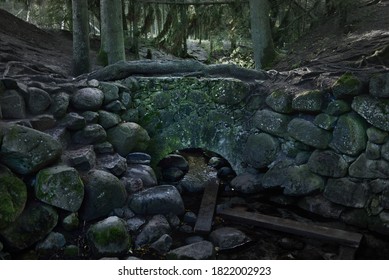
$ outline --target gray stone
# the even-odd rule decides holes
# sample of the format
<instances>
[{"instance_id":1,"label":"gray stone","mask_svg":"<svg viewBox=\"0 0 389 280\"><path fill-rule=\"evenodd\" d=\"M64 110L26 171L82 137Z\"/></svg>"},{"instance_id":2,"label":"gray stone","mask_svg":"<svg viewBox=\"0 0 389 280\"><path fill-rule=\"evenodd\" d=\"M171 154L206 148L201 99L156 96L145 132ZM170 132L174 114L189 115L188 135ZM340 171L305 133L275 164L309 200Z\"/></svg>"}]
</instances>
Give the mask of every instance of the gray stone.
<instances>
[{"instance_id":1,"label":"gray stone","mask_svg":"<svg viewBox=\"0 0 389 280\"><path fill-rule=\"evenodd\" d=\"M204 182L208 181L212 176L215 177L216 175L214 171L213 173L210 169L209 171L211 172L196 172L196 169L192 169L187 173L184 176L180 181L178 185L179 188L182 188L182 190L191 193L200 193L204 191L205 186Z\"/></svg>"},{"instance_id":2,"label":"gray stone","mask_svg":"<svg viewBox=\"0 0 389 280\"><path fill-rule=\"evenodd\" d=\"M74 112L69 112L60 122L60 126L66 127L67 129L72 130L78 130L82 129L86 126L86 122L85 118Z\"/></svg>"},{"instance_id":3,"label":"gray stone","mask_svg":"<svg viewBox=\"0 0 389 280\"><path fill-rule=\"evenodd\" d=\"M37 244L35 248L37 252L41 255L46 255L53 254L57 252L66 245L66 240L63 234L56 232L50 232L48 236L42 241L38 243Z\"/></svg>"},{"instance_id":4,"label":"gray stone","mask_svg":"<svg viewBox=\"0 0 389 280\"><path fill-rule=\"evenodd\" d=\"M370 179L376 179L378 178L385 179L389 178L389 163L384 160L373 160L367 159L366 155L365 153L360 155L356 161L350 165L349 170L349 175L352 177Z\"/></svg>"},{"instance_id":5,"label":"gray stone","mask_svg":"<svg viewBox=\"0 0 389 280\"><path fill-rule=\"evenodd\" d=\"M84 88L77 90L72 96L71 100L72 104L76 109L84 111L89 111L87 110L96 111L102 106L104 98L104 93L100 90L96 88Z\"/></svg>"},{"instance_id":6,"label":"gray stone","mask_svg":"<svg viewBox=\"0 0 389 280\"><path fill-rule=\"evenodd\" d=\"M141 179L142 183L145 188L149 188L157 185L157 179L156 175L154 171L150 166L146 165L142 165L138 164L134 165L133 164L129 164L126 171L123 176L123 177L135 179Z\"/></svg>"},{"instance_id":7,"label":"gray stone","mask_svg":"<svg viewBox=\"0 0 389 280\"><path fill-rule=\"evenodd\" d=\"M63 151L70 145L71 141L71 137L70 133L66 128L57 126L51 129L46 130L43 132L51 136L52 138L60 143Z\"/></svg>"},{"instance_id":8,"label":"gray stone","mask_svg":"<svg viewBox=\"0 0 389 280\"><path fill-rule=\"evenodd\" d=\"M121 180L128 194L131 194L136 193L144 189L143 182L140 178L134 178L122 176L120 180Z\"/></svg>"},{"instance_id":9,"label":"gray stone","mask_svg":"<svg viewBox=\"0 0 389 280\"><path fill-rule=\"evenodd\" d=\"M126 200L127 196L125 188L119 179L110 173L99 170L93 170L88 173L84 182L85 188L85 196L83 205L81 209L81 216L84 220L88 221L106 216L116 208L119 208L123 206Z\"/></svg>"},{"instance_id":10,"label":"gray stone","mask_svg":"<svg viewBox=\"0 0 389 280\"><path fill-rule=\"evenodd\" d=\"M101 82L99 82L99 88L104 94L104 104L107 104L111 102L119 99L119 87L111 83Z\"/></svg>"},{"instance_id":11,"label":"gray stone","mask_svg":"<svg viewBox=\"0 0 389 280\"><path fill-rule=\"evenodd\" d=\"M76 230L79 226L80 224L79 219L77 213L72 213L68 215L63 219L62 224L63 228L67 231L71 231Z\"/></svg>"},{"instance_id":12,"label":"gray stone","mask_svg":"<svg viewBox=\"0 0 389 280\"><path fill-rule=\"evenodd\" d=\"M376 144L369 141L367 142L366 151L366 155L367 159L373 160L377 160L380 159L381 155L381 145ZM389 154L388 155L389 157Z\"/></svg>"},{"instance_id":13,"label":"gray stone","mask_svg":"<svg viewBox=\"0 0 389 280\"><path fill-rule=\"evenodd\" d=\"M126 225L127 229L131 232L136 232L142 226L147 222L145 218L141 217L134 217L132 218L131 218L126 221Z\"/></svg>"},{"instance_id":14,"label":"gray stone","mask_svg":"<svg viewBox=\"0 0 389 280\"><path fill-rule=\"evenodd\" d=\"M111 102L104 106L104 109L111 112L116 113L118 114L123 113L124 110L126 110L126 107L118 100Z\"/></svg>"},{"instance_id":15,"label":"gray stone","mask_svg":"<svg viewBox=\"0 0 389 280\"><path fill-rule=\"evenodd\" d=\"M381 154L382 158L388 161L389 161L389 141L388 141L382 145L381 148Z\"/></svg>"},{"instance_id":16,"label":"gray stone","mask_svg":"<svg viewBox=\"0 0 389 280\"><path fill-rule=\"evenodd\" d=\"M279 90L273 92L266 98L266 102L268 106L269 106L275 111L281 113L289 113L293 111L292 108L292 104L293 96L290 94Z\"/></svg>"},{"instance_id":17,"label":"gray stone","mask_svg":"<svg viewBox=\"0 0 389 280\"><path fill-rule=\"evenodd\" d=\"M172 246L173 240L171 236L167 234L163 234L158 240L154 242L150 245L150 248L154 250L160 254L164 254L168 252Z\"/></svg>"},{"instance_id":18,"label":"gray stone","mask_svg":"<svg viewBox=\"0 0 389 280\"><path fill-rule=\"evenodd\" d=\"M183 219L184 223L188 224L193 226L196 222L197 218L196 214L190 211L189 211L185 213Z\"/></svg>"},{"instance_id":19,"label":"gray stone","mask_svg":"<svg viewBox=\"0 0 389 280\"><path fill-rule=\"evenodd\" d=\"M283 136L287 135L287 126L291 118L290 116L278 113L265 109L263 110L258 110L255 115L253 121L254 125L258 128L265 132L278 136Z\"/></svg>"},{"instance_id":20,"label":"gray stone","mask_svg":"<svg viewBox=\"0 0 389 280\"><path fill-rule=\"evenodd\" d=\"M384 191L382 192L381 199L381 206L386 209L389 209L389 186L386 185ZM387 183L389 182L387 181L386 181Z\"/></svg>"},{"instance_id":21,"label":"gray stone","mask_svg":"<svg viewBox=\"0 0 389 280\"><path fill-rule=\"evenodd\" d=\"M138 214L144 214L148 215L159 214L166 214L171 213L179 215L184 213L184 204L180 195L175 186L163 185L147 189L137 193L132 196L129 201L129 208Z\"/></svg>"},{"instance_id":22,"label":"gray stone","mask_svg":"<svg viewBox=\"0 0 389 280\"><path fill-rule=\"evenodd\" d=\"M332 89L334 96L338 99L346 98L352 96L360 95L363 89L363 85L361 81L351 73L347 73L345 74L344 74L333 84Z\"/></svg>"},{"instance_id":23,"label":"gray stone","mask_svg":"<svg viewBox=\"0 0 389 280\"><path fill-rule=\"evenodd\" d=\"M68 94L64 92L60 92L55 94L52 96L52 101L50 109L51 113L52 111L53 116L57 118L61 118L65 116L69 106L70 100L70 98Z\"/></svg>"},{"instance_id":24,"label":"gray stone","mask_svg":"<svg viewBox=\"0 0 389 280\"><path fill-rule=\"evenodd\" d=\"M389 191L389 180L381 179L376 179L369 182L369 187L371 191L375 194L377 194L381 193L385 190L388 189Z\"/></svg>"},{"instance_id":25,"label":"gray stone","mask_svg":"<svg viewBox=\"0 0 389 280\"><path fill-rule=\"evenodd\" d=\"M362 95L364 96L359 96L355 97L352 103L352 108L368 122L377 128L381 129L385 131L389 131L389 114L386 113L389 112L389 101L385 99L380 99L366 95Z\"/></svg>"},{"instance_id":26,"label":"gray stone","mask_svg":"<svg viewBox=\"0 0 389 280\"><path fill-rule=\"evenodd\" d=\"M48 130L54 128L56 125L56 119L51 115L40 115L30 119L30 123L32 128L36 130L46 132L46 130Z\"/></svg>"},{"instance_id":27,"label":"gray stone","mask_svg":"<svg viewBox=\"0 0 389 280\"><path fill-rule=\"evenodd\" d=\"M108 129L113 127L117 125L121 122L121 120L120 116L114 113L109 112L102 110L101 110L97 113L99 113L99 123L104 129Z\"/></svg>"},{"instance_id":28,"label":"gray stone","mask_svg":"<svg viewBox=\"0 0 389 280\"><path fill-rule=\"evenodd\" d=\"M288 169L295 163L291 160L283 160L276 163L270 167L270 169L266 172L262 178L262 186L265 188L270 188L279 187L287 182L288 176Z\"/></svg>"},{"instance_id":29,"label":"gray stone","mask_svg":"<svg viewBox=\"0 0 389 280\"><path fill-rule=\"evenodd\" d=\"M157 216L153 216L151 220L142 228L142 230L135 240L135 248L139 248L145 245L150 244L154 242L160 238L162 236L169 233L171 229L169 224L165 217L162 215L155 215Z\"/></svg>"},{"instance_id":30,"label":"gray stone","mask_svg":"<svg viewBox=\"0 0 389 280\"><path fill-rule=\"evenodd\" d=\"M48 109L52 102L50 95L45 91L41 89L33 87L29 87L31 88L28 88L28 100L27 105L30 112L31 113L35 115L40 114L44 112Z\"/></svg>"},{"instance_id":31,"label":"gray stone","mask_svg":"<svg viewBox=\"0 0 389 280\"><path fill-rule=\"evenodd\" d=\"M227 250L236 248L245 244L250 241L246 234L239 230L234 228L228 227L222 227L211 232L209 236L210 241L214 244L214 246L219 248L221 250Z\"/></svg>"},{"instance_id":32,"label":"gray stone","mask_svg":"<svg viewBox=\"0 0 389 280\"><path fill-rule=\"evenodd\" d=\"M158 164L159 167L163 169L169 168L171 167L175 167L183 171L183 172L187 172L189 169L189 164L187 160L183 156L176 154L170 154L163 158Z\"/></svg>"},{"instance_id":33,"label":"gray stone","mask_svg":"<svg viewBox=\"0 0 389 280\"><path fill-rule=\"evenodd\" d=\"M262 183L262 179L263 175L259 174L243 173L244 174L240 174L234 178L231 182L231 187L238 192L246 194L257 193L263 190Z\"/></svg>"},{"instance_id":34,"label":"gray stone","mask_svg":"<svg viewBox=\"0 0 389 280\"><path fill-rule=\"evenodd\" d=\"M72 212L76 212L81 206L84 196L84 186L78 173L74 168L66 166L56 166L44 169L43 169L38 172L34 186L35 196L41 201L53 206Z\"/></svg>"},{"instance_id":35,"label":"gray stone","mask_svg":"<svg viewBox=\"0 0 389 280\"><path fill-rule=\"evenodd\" d=\"M323 94L321 91L317 90L309 90L311 91L306 91L299 93L293 98L292 103L292 109L302 112L319 112L321 109L323 101Z\"/></svg>"},{"instance_id":36,"label":"gray stone","mask_svg":"<svg viewBox=\"0 0 389 280\"><path fill-rule=\"evenodd\" d=\"M246 162L251 166L255 168L262 168L267 166L275 160L280 149L280 144L277 138L276 138L264 133L256 135L250 135L247 141L243 150L243 156Z\"/></svg>"},{"instance_id":37,"label":"gray stone","mask_svg":"<svg viewBox=\"0 0 389 280\"><path fill-rule=\"evenodd\" d=\"M320 175L329 177L333 177L337 178L344 177L347 173L349 165L342 156L336 153L331 150L321 151L319 150L315 150L310 157L308 162L308 166L311 171Z\"/></svg>"},{"instance_id":38,"label":"gray stone","mask_svg":"<svg viewBox=\"0 0 389 280\"><path fill-rule=\"evenodd\" d=\"M0 166L0 225L0 230L8 226L12 223L19 217L23 210L25 206L27 199L27 188L24 182L13 174L9 169L1 165Z\"/></svg>"},{"instance_id":39,"label":"gray stone","mask_svg":"<svg viewBox=\"0 0 389 280\"><path fill-rule=\"evenodd\" d=\"M389 134L388 133L374 127L369 127L366 132L368 137L369 141L376 144L384 144L388 139Z\"/></svg>"},{"instance_id":40,"label":"gray stone","mask_svg":"<svg viewBox=\"0 0 389 280\"><path fill-rule=\"evenodd\" d=\"M287 180L282 186L284 189L283 193L286 195L296 196L300 196L307 195L320 190L324 188L324 182L323 178L315 174L310 171L307 165L303 165L299 166L292 166L287 169Z\"/></svg>"},{"instance_id":41,"label":"gray stone","mask_svg":"<svg viewBox=\"0 0 389 280\"><path fill-rule=\"evenodd\" d=\"M342 115L351 111L351 107L350 104L343 100L332 100L328 105L326 110L324 111L328 114L334 116L338 116Z\"/></svg>"},{"instance_id":42,"label":"gray stone","mask_svg":"<svg viewBox=\"0 0 389 280\"><path fill-rule=\"evenodd\" d=\"M185 243L189 245L189 244L193 244L199 242L204 241L204 238L200 236L190 236L185 239Z\"/></svg>"},{"instance_id":43,"label":"gray stone","mask_svg":"<svg viewBox=\"0 0 389 280\"><path fill-rule=\"evenodd\" d=\"M353 181L348 178L342 178L340 179L329 179L325 188L324 192L324 196L329 200L335 203L349 207L358 208L363 208L366 204L368 200L368 186L364 182L358 181Z\"/></svg>"},{"instance_id":44,"label":"gray stone","mask_svg":"<svg viewBox=\"0 0 389 280\"><path fill-rule=\"evenodd\" d=\"M301 208L305 210L319 215L326 218L329 218L339 220L340 216L345 208L345 207L335 204L326 199L321 195L318 195L314 196L307 196L298 201L298 206Z\"/></svg>"},{"instance_id":45,"label":"gray stone","mask_svg":"<svg viewBox=\"0 0 389 280\"><path fill-rule=\"evenodd\" d=\"M25 101L24 100L22 96L15 90L6 90L5 92L0 95L0 101L2 113L2 117L5 119L21 119L26 117Z\"/></svg>"},{"instance_id":46,"label":"gray stone","mask_svg":"<svg viewBox=\"0 0 389 280\"><path fill-rule=\"evenodd\" d=\"M127 170L127 164L126 159L115 153L116 154L110 155L104 155L99 157L97 161L98 166L110 172L114 175L119 177L121 175Z\"/></svg>"},{"instance_id":47,"label":"gray stone","mask_svg":"<svg viewBox=\"0 0 389 280\"><path fill-rule=\"evenodd\" d=\"M95 124L97 123L99 118L99 114L97 112L91 111L86 111L81 114L85 119L87 124Z\"/></svg>"},{"instance_id":48,"label":"gray stone","mask_svg":"<svg viewBox=\"0 0 389 280\"><path fill-rule=\"evenodd\" d=\"M89 229L86 234L87 239L93 253L97 256L120 256L126 254L129 250L131 246L131 238L129 234L126 229L124 221L115 216L112 216L107 218L92 225Z\"/></svg>"},{"instance_id":49,"label":"gray stone","mask_svg":"<svg viewBox=\"0 0 389 280\"><path fill-rule=\"evenodd\" d=\"M35 172L59 159L62 151L62 147L60 143L47 134L25 127L17 125L13 125L4 130L3 142L0 151L0 161L3 163L15 172L23 175Z\"/></svg>"},{"instance_id":50,"label":"gray stone","mask_svg":"<svg viewBox=\"0 0 389 280\"><path fill-rule=\"evenodd\" d=\"M165 215L165 216L167 219L171 227L171 228L176 229L178 228L181 223L181 222L177 215L170 213L168 214Z\"/></svg>"},{"instance_id":51,"label":"gray stone","mask_svg":"<svg viewBox=\"0 0 389 280\"><path fill-rule=\"evenodd\" d=\"M135 164L150 165L151 161L151 156L145 153L139 152L135 152L127 155L126 159L128 164Z\"/></svg>"},{"instance_id":52,"label":"gray stone","mask_svg":"<svg viewBox=\"0 0 389 280\"><path fill-rule=\"evenodd\" d=\"M168 252L167 257L168 259L179 260L206 260L213 259L214 257L215 252L214 247L212 243L208 241L202 241L180 247L175 249Z\"/></svg>"},{"instance_id":53,"label":"gray stone","mask_svg":"<svg viewBox=\"0 0 389 280\"><path fill-rule=\"evenodd\" d=\"M389 96L389 73L383 73L381 74L377 74L373 76L370 80L369 89L369 93L374 96L384 98L388 98Z\"/></svg>"},{"instance_id":54,"label":"gray stone","mask_svg":"<svg viewBox=\"0 0 389 280\"><path fill-rule=\"evenodd\" d=\"M28 204L17 220L8 227L0 231L0 235L4 241L8 244L8 246L14 250L22 250L27 248L47 236L57 224L58 220L58 215L52 207L34 201L34 203Z\"/></svg>"},{"instance_id":55,"label":"gray stone","mask_svg":"<svg viewBox=\"0 0 389 280\"><path fill-rule=\"evenodd\" d=\"M330 144L330 147L339 152L348 155L352 156L356 156L360 154L366 147L367 138L366 133L366 126L364 121L358 116L354 114L348 114L346 115L342 115L339 119L333 133L333 138Z\"/></svg>"},{"instance_id":56,"label":"gray stone","mask_svg":"<svg viewBox=\"0 0 389 280\"><path fill-rule=\"evenodd\" d=\"M108 136L108 140L114 147L117 152L121 155L125 157L132 151L142 151L146 149L149 143L150 138L146 130L142 128L142 127L135 123L122 123L112 128L107 131Z\"/></svg>"},{"instance_id":57,"label":"gray stone","mask_svg":"<svg viewBox=\"0 0 389 280\"><path fill-rule=\"evenodd\" d=\"M86 146L75 150L68 150L64 152L63 158L66 163L71 166L81 171L88 171L93 168L96 164L96 156L94 151L93 146Z\"/></svg>"},{"instance_id":58,"label":"gray stone","mask_svg":"<svg viewBox=\"0 0 389 280\"><path fill-rule=\"evenodd\" d=\"M163 169L161 173L162 175L163 180L167 181L168 182L177 182L183 178L185 174L182 170L176 167L173 167L169 168Z\"/></svg>"},{"instance_id":59,"label":"gray stone","mask_svg":"<svg viewBox=\"0 0 389 280\"><path fill-rule=\"evenodd\" d=\"M314 120L314 124L323 129L328 130L332 130L335 126L338 119L339 118L326 114L322 113L322 114L317 115Z\"/></svg>"},{"instance_id":60,"label":"gray stone","mask_svg":"<svg viewBox=\"0 0 389 280\"><path fill-rule=\"evenodd\" d=\"M295 118L289 123L288 127L288 131L291 136L295 139L305 144L319 149L323 149L327 148L329 143L331 139L331 133L318 127L311 122L303 119Z\"/></svg>"},{"instance_id":61,"label":"gray stone","mask_svg":"<svg viewBox=\"0 0 389 280\"><path fill-rule=\"evenodd\" d=\"M130 109L133 103L132 102L132 98L130 93L128 92L121 92L119 95L120 102L127 108L125 109Z\"/></svg>"},{"instance_id":62,"label":"gray stone","mask_svg":"<svg viewBox=\"0 0 389 280\"><path fill-rule=\"evenodd\" d=\"M98 124L90 124L86 126L85 126L82 130L78 131L73 135L72 139L74 143L86 145L91 144L103 142L105 141L107 137L107 133L106 132L102 126Z\"/></svg>"},{"instance_id":63,"label":"gray stone","mask_svg":"<svg viewBox=\"0 0 389 280\"><path fill-rule=\"evenodd\" d=\"M377 216L375 216L370 219L369 220L368 229L377 232L384 235L388 235L389 233L389 211L383 211Z\"/></svg>"},{"instance_id":64,"label":"gray stone","mask_svg":"<svg viewBox=\"0 0 389 280\"><path fill-rule=\"evenodd\" d=\"M107 141L104 142L95 144L94 145L94 149L97 154L110 154L114 153L114 149L112 145L112 144Z\"/></svg>"}]
</instances>

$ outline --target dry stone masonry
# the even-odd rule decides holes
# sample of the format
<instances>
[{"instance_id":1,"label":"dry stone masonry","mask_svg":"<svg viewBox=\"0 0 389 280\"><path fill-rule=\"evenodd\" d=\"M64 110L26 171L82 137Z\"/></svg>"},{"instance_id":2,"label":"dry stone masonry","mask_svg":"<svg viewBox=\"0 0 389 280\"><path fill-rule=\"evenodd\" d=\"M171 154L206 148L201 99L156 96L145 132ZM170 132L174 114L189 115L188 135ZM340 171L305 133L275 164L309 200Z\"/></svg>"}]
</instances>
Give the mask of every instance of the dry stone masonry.
<instances>
[{"instance_id":1,"label":"dry stone masonry","mask_svg":"<svg viewBox=\"0 0 389 280\"><path fill-rule=\"evenodd\" d=\"M171 70L166 77L161 72L154 76L146 76L108 68L87 77L80 77L73 81L36 81L32 78L22 80L6 78L0 80L0 250L2 257L31 248L43 255L61 248L64 257L128 257L131 249L153 244L157 251L171 258L213 258L214 247L229 241L218 238L218 232L214 232L210 240L178 248L172 248L171 232L180 226L181 220L188 219L179 188L171 185L158 185L157 163L175 150L190 148L201 148L215 152L226 158L238 175L231 182L232 189L247 195L272 191L288 199L284 200L313 213L386 235L389 231L389 73L379 74L364 80L348 73L339 77L331 86L309 89L294 85L272 88L273 75L262 73L231 71L227 68L205 68L196 64L196 72L192 73L186 68L181 69L186 75L176 75ZM83 240L88 246L90 255L78 256L74 244L64 241L66 236L81 229L85 221L90 225ZM178 162L176 167L166 170L163 176L178 177L185 173L187 167ZM222 77L214 76L218 70L224 70ZM59 233L53 230L58 228L65 232Z\"/></svg>"}]
</instances>

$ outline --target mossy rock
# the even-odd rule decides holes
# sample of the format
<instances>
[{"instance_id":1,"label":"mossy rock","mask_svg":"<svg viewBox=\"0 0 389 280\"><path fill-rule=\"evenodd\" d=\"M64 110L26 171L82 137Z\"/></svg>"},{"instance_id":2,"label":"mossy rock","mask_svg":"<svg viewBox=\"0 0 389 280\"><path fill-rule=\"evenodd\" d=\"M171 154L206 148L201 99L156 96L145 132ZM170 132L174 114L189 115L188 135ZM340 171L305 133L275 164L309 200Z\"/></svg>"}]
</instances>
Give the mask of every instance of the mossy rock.
<instances>
[{"instance_id":1,"label":"mossy rock","mask_svg":"<svg viewBox=\"0 0 389 280\"><path fill-rule=\"evenodd\" d=\"M5 167L0 165L0 230L8 226L17 219L22 212L25 206L27 199L27 188L23 181L14 175L13 176L12 172Z\"/></svg>"},{"instance_id":2,"label":"mossy rock","mask_svg":"<svg viewBox=\"0 0 389 280\"><path fill-rule=\"evenodd\" d=\"M272 92L266 99L266 104L271 107L274 111L281 113L290 113L293 111L292 106L293 96L290 94L286 92L279 90Z\"/></svg>"},{"instance_id":3,"label":"mossy rock","mask_svg":"<svg viewBox=\"0 0 389 280\"><path fill-rule=\"evenodd\" d=\"M295 111L306 112L319 112L321 109L323 102L323 94L321 91L317 90L312 90L308 91L304 91L299 93L293 98L292 103L292 107Z\"/></svg>"},{"instance_id":4,"label":"mossy rock","mask_svg":"<svg viewBox=\"0 0 389 280\"><path fill-rule=\"evenodd\" d=\"M332 89L334 96L339 99L362 94L363 89L363 85L362 81L352 74L350 73L345 73L333 84Z\"/></svg>"}]
</instances>

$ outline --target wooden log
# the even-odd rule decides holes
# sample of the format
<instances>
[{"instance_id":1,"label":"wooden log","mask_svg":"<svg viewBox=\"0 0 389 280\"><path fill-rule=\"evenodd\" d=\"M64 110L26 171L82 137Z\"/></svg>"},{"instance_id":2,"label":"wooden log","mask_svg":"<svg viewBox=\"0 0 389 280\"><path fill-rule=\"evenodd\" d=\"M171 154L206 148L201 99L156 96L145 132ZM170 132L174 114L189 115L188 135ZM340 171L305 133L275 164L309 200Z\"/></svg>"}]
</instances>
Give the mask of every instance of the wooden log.
<instances>
[{"instance_id":1,"label":"wooden log","mask_svg":"<svg viewBox=\"0 0 389 280\"><path fill-rule=\"evenodd\" d=\"M216 179L211 179L205 183L205 187L203 196L198 214L196 223L194 229L195 232L205 234L210 232L212 227L212 223L215 211L216 204L219 187L219 181Z\"/></svg>"},{"instance_id":2,"label":"wooden log","mask_svg":"<svg viewBox=\"0 0 389 280\"><path fill-rule=\"evenodd\" d=\"M361 240L363 236L361 234L332 228L308 224L286 219L264 215L258 213L248 212L240 210L229 209L225 209L219 212L219 215L224 218L239 222L240 223L246 223L264 228L303 236L313 238L329 241L354 248L358 248Z\"/></svg>"}]
</instances>

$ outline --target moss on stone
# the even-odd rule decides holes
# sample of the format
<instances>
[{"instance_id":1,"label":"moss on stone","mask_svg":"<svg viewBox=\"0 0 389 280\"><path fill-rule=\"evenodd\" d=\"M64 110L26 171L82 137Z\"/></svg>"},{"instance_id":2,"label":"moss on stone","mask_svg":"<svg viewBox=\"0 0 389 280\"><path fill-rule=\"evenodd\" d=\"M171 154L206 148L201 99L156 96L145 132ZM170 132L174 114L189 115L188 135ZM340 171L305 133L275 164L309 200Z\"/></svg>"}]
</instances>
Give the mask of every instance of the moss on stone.
<instances>
[{"instance_id":1,"label":"moss on stone","mask_svg":"<svg viewBox=\"0 0 389 280\"><path fill-rule=\"evenodd\" d=\"M345 73L336 81L332 87L333 93L336 98L344 98L348 96L355 96L360 94L362 89L362 82L356 77L353 74L349 73Z\"/></svg>"}]
</instances>

